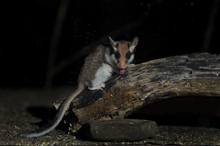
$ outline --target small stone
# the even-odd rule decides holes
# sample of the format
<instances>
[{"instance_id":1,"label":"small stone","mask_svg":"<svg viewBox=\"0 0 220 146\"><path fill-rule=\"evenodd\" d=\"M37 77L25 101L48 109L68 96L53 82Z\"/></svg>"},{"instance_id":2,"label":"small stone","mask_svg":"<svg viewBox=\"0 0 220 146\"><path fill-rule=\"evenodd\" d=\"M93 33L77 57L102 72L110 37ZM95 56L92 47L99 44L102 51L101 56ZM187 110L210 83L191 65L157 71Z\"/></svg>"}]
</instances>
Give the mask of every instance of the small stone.
<instances>
[{"instance_id":1,"label":"small stone","mask_svg":"<svg viewBox=\"0 0 220 146\"><path fill-rule=\"evenodd\" d=\"M94 120L87 123L82 126L81 131L83 135L87 138L91 140L106 141L136 141L154 137L157 133L158 130L156 122L148 120L128 119L122 119L118 120L114 120L102 121Z\"/></svg>"}]
</instances>

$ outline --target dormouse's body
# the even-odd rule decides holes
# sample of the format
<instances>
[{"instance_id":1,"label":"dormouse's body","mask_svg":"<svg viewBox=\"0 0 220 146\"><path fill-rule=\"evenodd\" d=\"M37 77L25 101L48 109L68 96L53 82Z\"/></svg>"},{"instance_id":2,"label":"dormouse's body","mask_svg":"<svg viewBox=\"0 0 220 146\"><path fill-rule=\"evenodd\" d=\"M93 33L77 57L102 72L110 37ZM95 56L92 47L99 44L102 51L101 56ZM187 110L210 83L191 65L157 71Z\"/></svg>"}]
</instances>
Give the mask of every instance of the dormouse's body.
<instances>
[{"instance_id":1,"label":"dormouse's body","mask_svg":"<svg viewBox=\"0 0 220 146\"><path fill-rule=\"evenodd\" d=\"M76 90L66 99L60 107L58 112L53 121L46 128L42 130L29 133L24 135L24 136L29 137L38 137L46 134L50 132L54 129L55 129L62 119L65 113L68 109L70 104L76 96L78 96L86 87L90 90L101 90L105 87L105 83L111 76L113 72L115 72L121 75L125 73L127 66L133 61L134 57L134 50L138 43L138 39L136 36L132 42L124 41L113 41L111 37L109 37L109 38L111 45L110 47L105 47L107 46L100 45L96 48L94 52L89 55L85 60L84 64L81 69L78 80L78 86Z\"/></svg>"}]
</instances>

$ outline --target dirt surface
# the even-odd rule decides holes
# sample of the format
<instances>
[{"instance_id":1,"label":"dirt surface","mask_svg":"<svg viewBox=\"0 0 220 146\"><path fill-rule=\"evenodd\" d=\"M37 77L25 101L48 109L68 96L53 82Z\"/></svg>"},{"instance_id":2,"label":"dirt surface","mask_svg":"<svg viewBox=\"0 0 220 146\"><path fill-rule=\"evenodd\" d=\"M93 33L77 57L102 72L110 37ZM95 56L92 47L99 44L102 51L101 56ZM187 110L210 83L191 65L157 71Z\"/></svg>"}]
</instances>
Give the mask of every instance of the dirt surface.
<instances>
[{"instance_id":1,"label":"dirt surface","mask_svg":"<svg viewBox=\"0 0 220 146\"><path fill-rule=\"evenodd\" d=\"M171 126L159 125L159 131L156 137L142 141L132 142L95 142L77 139L75 136L69 135L65 132L59 129L45 136L37 138L25 138L20 136L20 134L39 128L39 124L36 124L41 122L40 126L48 122L48 120L54 115L52 104L55 100L59 99L68 95L71 91L70 89L62 88L57 88L52 90L30 89L0 89L0 145L20 145L18 144L27 145L89 145L95 145L126 144L138 144L161 145L220 145L220 129L216 128L189 127L177 126Z\"/></svg>"}]
</instances>

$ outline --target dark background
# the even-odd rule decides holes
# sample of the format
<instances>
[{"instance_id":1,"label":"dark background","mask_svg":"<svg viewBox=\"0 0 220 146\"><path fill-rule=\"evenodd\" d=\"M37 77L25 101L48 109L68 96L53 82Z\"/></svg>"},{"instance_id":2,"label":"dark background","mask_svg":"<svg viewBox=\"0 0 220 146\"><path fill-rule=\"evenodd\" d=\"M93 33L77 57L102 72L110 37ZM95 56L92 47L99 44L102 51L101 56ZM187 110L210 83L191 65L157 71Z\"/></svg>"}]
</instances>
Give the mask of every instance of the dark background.
<instances>
[{"instance_id":1,"label":"dark background","mask_svg":"<svg viewBox=\"0 0 220 146\"><path fill-rule=\"evenodd\" d=\"M79 71L85 57L96 44L103 43L109 34L115 40L125 39L126 40L132 40L135 36L139 36L139 42L136 53L135 63L139 63L163 57L199 52L208 52L216 54L220 54L220 45L219 41L220 35L219 22L220 12L219 10L220 0L107 0L10 0L2 0L0 4L0 27L1 40L0 47L0 122L0 127L3 133L0 138L8 144L18 141L24 141L17 135L24 131L31 131L36 122L36 118L42 120L41 124L48 123L55 113L52 107L52 103L58 99L62 99L67 96L73 91L73 87L76 83ZM202 127L215 127L219 128L220 119L219 114L219 98L191 97L174 98L167 100L159 101L149 105L143 115L138 115L133 118L143 118L156 121L159 126L164 125L175 125ZM195 135L190 133L195 132L195 128L190 128L190 132L184 129L176 127L162 130L160 138L167 137L168 144L172 144L173 140L177 145L178 140L182 139L181 145L185 143L190 135L190 145L196 136L198 140L204 139L204 134L207 138L203 141L214 141L218 135L216 131L211 128L203 131L197 130ZM49 59L56 66L66 60L66 66L52 76L47 71L52 71L48 66ZM55 132L52 137L65 142L69 141L65 139L60 140L60 135ZM38 139L27 140L32 143L45 141L44 137L42 140ZM50 90L43 90L50 87L55 87ZM48 82L50 78L52 82Z\"/></svg>"},{"instance_id":2,"label":"dark background","mask_svg":"<svg viewBox=\"0 0 220 146\"><path fill-rule=\"evenodd\" d=\"M0 87L44 87L47 79L46 76L50 48L58 49L54 64L57 65L61 61L66 59L77 53L82 48L94 42L100 38L107 37L108 34L116 30L120 32L111 37L115 40L122 39L131 40L136 36L140 37L137 49L136 59L135 63L139 63L153 59L175 55L182 55L188 53L201 52L220 53L219 36L220 38L219 21L219 12L218 10L219 4L218 0L211 0L207 1L197 0L120 0L90 0L86 1L76 0L46 0L37 0L17 1L1 1L1 34L0 61L1 66ZM67 86L76 84L76 80L85 55L85 53L77 59L54 76L51 86ZM57 29L54 29L57 23L58 18L57 16L63 8L60 3L67 1L67 9L66 14L62 13L61 18L63 18L60 34L56 35ZM126 32L120 33L121 29L131 23L131 29ZM142 21L139 26L133 26L133 23L140 19ZM56 42L51 38L58 36ZM52 41L56 46L51 45Z\"/></svg>"}]
</instances>

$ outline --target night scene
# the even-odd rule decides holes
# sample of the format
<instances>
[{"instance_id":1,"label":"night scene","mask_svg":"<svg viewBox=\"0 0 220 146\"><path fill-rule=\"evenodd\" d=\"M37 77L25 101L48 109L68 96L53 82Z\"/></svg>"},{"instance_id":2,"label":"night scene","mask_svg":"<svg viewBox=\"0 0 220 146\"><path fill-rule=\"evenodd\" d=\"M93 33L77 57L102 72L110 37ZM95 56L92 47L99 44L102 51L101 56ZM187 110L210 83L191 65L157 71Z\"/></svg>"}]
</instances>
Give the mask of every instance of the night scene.
<instances>
[{"instance_id":1,"label":"night scene","mask_svg":"<svg viewBox=\"0 0 220 146\"><path fill-rule=\"evenodd\" d=\"M219 41L220 35L220 0L205 1L199 0L184 0L180 1L170 0L90 0L85 1L75 0L31 0L29 1L2 1L1 26L2 43L0 49L1 74L0 79L0 145L7 145L220 145L220 45Z\"/></svg>"}]
</instances>

